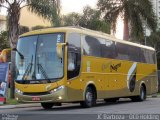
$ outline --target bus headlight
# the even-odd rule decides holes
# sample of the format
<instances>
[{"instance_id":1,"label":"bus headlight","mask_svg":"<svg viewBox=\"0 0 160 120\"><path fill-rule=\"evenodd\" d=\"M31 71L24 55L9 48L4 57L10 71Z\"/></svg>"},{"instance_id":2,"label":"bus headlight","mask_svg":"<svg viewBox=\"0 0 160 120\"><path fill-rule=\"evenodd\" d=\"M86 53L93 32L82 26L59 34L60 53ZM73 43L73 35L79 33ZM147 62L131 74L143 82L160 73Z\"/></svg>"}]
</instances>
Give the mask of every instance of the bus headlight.
<instances>
[{"instance_id":1,"label":"bus headlight","mask_svg":"<svg viewBox=\"0 0 160 120\"><path fill-rule=\"evenodd\" d=\"M54 89L50 91L51 94L58 91L65 88L63 87L65 86L59 86L59 87Z\"/></svg>"},{"instance_id":2,"label":"bus headlight","mask_svg":"<svg viewBox=\"0 0 160 120\"><path fill-rule=\"evenodd\" d=\"M15 93L22 95L23 95L23 92L20 90L16 88L15 91Z\"/></svg>"}]
</instances>

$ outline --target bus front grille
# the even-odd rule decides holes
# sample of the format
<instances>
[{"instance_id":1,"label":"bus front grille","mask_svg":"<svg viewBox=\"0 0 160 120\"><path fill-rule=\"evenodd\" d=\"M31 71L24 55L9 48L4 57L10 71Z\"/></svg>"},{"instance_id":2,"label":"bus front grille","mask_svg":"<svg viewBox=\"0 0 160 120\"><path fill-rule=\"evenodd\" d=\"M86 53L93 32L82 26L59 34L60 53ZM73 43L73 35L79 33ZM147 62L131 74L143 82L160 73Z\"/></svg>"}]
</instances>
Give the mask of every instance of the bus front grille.
<instances>
[{"instance_id":1,"label":"bus front grille","mask_svg":"<svg viewBox=\"0 0 160 120\"><path fill-rule=\"evenodd\" d=\"M31 96L35 96L46 95L50 94L50 92L36 92L32 93L24 92L23 95Z\"/></svg>"}]
</instances>

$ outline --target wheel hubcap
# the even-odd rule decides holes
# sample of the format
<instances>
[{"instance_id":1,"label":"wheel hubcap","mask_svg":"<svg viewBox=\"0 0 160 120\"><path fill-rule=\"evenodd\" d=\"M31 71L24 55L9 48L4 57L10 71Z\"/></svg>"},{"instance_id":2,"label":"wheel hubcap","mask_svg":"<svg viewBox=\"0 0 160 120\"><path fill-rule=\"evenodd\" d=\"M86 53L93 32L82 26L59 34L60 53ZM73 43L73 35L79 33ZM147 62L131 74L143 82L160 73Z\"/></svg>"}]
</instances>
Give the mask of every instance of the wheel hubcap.
<instances>
[{"instance_id":1,"label":"wheel hubcap","mask_svg":"<svg viewBox=\"0 0 160 120\"><path fill-rule=\"evenodd\" d=\"M90 102L92 101L92 98L93 96L91 92L87 92L86 97L87 101Z\"/></svg>"},{"instance_id":2,"label":"wheel hubcap","mask_svg":"<svg viewBox=\"0 0 160 120\"><path fill-rule=\"evenodd\" d=\"M145 90L142 90L141 95L141 99L143 100L145 95L143 94L145 94L144 91Z\"/></svg>"}]
</instances>

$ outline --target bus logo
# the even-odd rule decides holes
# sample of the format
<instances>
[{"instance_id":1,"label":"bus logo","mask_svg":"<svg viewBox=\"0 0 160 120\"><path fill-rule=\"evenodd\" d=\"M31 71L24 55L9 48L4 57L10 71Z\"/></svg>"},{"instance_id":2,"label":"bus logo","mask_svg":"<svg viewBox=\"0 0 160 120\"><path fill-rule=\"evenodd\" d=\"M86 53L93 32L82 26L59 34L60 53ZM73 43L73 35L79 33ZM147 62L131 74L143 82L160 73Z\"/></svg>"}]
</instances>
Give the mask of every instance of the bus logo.
<instances>
[{"instance_id":1,"label":"bus logo","mask_svg":"<svg viewBox=\"0 0 160 120\"><path fill-rule=\"evenodd\" d=\"M110 66L110 71L113 72L111 71L116 71L116 73L121 66L121 63L119 63L115 65L114 64Z\"/></svg>"}]
</instances>

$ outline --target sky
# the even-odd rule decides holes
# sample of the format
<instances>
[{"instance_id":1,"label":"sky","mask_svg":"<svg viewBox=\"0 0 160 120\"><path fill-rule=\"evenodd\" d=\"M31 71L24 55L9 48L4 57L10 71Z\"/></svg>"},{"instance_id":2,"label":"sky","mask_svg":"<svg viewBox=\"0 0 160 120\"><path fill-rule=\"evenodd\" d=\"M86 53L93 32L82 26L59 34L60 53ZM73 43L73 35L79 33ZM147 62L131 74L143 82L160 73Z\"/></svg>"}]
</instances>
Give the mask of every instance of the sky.
<instances>
[{"instance_id":1,"label":"sky","mask_svg":"<svg viewBox=\"0 0 160 120\"><path fill-rule=\"evenodd\" d=\"M91 6L93 8L97 7L96 6L96 4L98 0L61 0L61 6L62 10L61 13L63 14L67 14L71 12L75 12L82 13L84 7L87 5ZM5 15L6 13L5 9L2 9L1 11L1 15Z\"/></svg>"},{"instance_id":2,"label":"sky","mask_svg":"<svg viewBox=\"0 0 160 120\"><path fill-rule=\"evenodd\" d=\"M76 12L81 13L83 12L83 8L87 5L91 6L92 8L96 8L96 5L98 0L61 0L61 9L62 7L61 13L63 14L67 14L71 12ZM120 39L122 39L123 35L123 24L122 20L119 19L117 25L117 31L115 36ZM4 9L2 9L0 14L2 15L6 15L6 13Z\"/></svg>"},{"instance_id":3,"label":"sky","mask_svg":"<svg viewBox=\"0 0 160 120\"><path fill-rule=\"evenodd\" d=\"M98 0L61 0L62 12L62 14L66 14L70 12L75 12L82 13L83 12L83 8L87 5L91 6L93 8L97 7L96 6L96 4Z\"/></svg>"}]
</instances>

